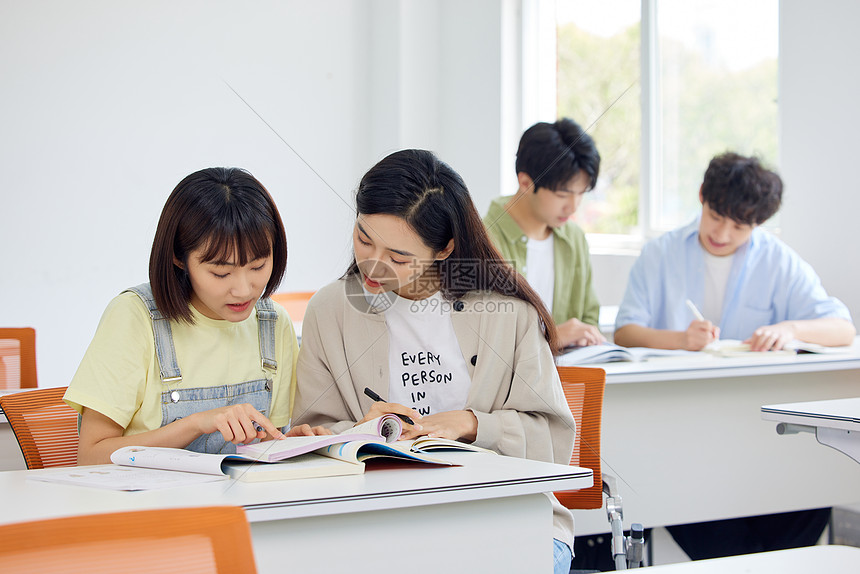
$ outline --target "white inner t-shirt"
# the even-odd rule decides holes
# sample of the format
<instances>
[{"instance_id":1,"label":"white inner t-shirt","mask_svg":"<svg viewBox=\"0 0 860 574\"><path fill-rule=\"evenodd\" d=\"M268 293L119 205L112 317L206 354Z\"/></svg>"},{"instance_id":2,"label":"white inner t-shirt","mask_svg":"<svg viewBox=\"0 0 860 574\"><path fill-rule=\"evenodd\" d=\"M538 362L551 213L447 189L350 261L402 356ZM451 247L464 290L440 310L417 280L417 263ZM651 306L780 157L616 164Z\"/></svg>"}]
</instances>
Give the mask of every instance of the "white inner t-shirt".
<instances>
[{"instance_id":1,"label":"white inner t-shirt","mask_svg":"<svg viewBox=\"0 0 860 574\"><path fill-rule=\"evenodd\" d=\"M702 313L705 318L716 325L720 324L728 279L733 264L734 254L725 256L715 256L703 248L705 266L704 287Z\"/></svg>"},{"instance_id":2,"label":"white inner t-shirt","mask_svg":"<svg viewBox=\"0 0 860 574\"><path fill-rule=\"evenodd\" d=\"M389 367L390 373L388 401L405 405L414 409L424 416L448 411L464 409L471 383L471 379L454 330L451 315L453 302L443 299L440 292L428 298L414 301L397 296L391 307L384 312L389 335Z\"/></svg>"},{"instance_id":3,"label":"white inner t-shirt","mask_svg":"<svg viewBox=\"0 0 860 574\"><path fill-rule=\"evenodd\" d=\"M541 298L547 308L551 311L553 307L554 284L555 280L554 269L554 234L550 233L549 237L543 240L529 239L527 243L527 251L525 275L528 282Z\"/></svg>"}]
</instances>

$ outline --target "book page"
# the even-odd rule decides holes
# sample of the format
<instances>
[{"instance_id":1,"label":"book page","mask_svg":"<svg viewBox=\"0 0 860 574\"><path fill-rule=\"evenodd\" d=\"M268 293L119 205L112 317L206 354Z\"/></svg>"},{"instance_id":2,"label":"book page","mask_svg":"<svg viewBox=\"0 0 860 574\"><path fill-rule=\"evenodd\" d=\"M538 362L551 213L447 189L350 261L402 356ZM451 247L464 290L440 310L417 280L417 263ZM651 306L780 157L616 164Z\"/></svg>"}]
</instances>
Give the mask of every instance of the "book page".
<instances>
[{"instance_id":1,"label":"book page","mask_svg":"<svg viewBox=\"0 0 860 574\"><path fill-rule=\"evenodd\" d=\"M772 357L778 355L796 355L795 351L787 348L782 350L774 351L750 351L750 345L737 339L720 339L708 344L702 351L724 357L733 357L737 356L748 357L753 357L757 356L764 357Z\"/></svg>"},{"instance_id":2,"label":"book page","mask_svg":"<svg viewBox=\"0 0 860 574\"><path fill-rule=\"evenodd\" d=\"M340 433L341 435L354 434L373 434L385 439L387 443L398 440L403 429L401 420L396 415L388 413L382 416L360 424L355 425L352 429Z\"/></svg>"},{"instance_id":3,"label":"book page","mask_svg":"<svg viewBox=\"0 0 860 574\"><path fill-rule=\"evenodd\" d=\"M557 364L560 366L570 366L611 362L620 361L633 361L634 357L626 348L609 343L603 343L603 344L579 347L572 347L566 348L564 353L557 358Z\"/></svg>"},{"instance_id":4,"label":"book page","mask_svg":"<svg viewBox=\"0 0 860 574\"><path fill-rule=\"evenodd\" d=\"M348 434L290 437L280 440L273 440L245 445L238 445L236 449L238 453L251 459L263 462L272 462L286 459L319 449L326 446L359 439L372 440L381 440L378 435L369 433L357 434L352 433Z\"/></svg>"},{"instance_id":5,"label":"book page","mask_svg":"<svg viewBox=\"0 0 860 574\"><path fill-rule=\"evenodd\" d=\"M57 469L28 474L27 479L32 480L84 486L123 491L140 491L191 485L228 479L222 474L216 475L143 468L135 468L110 464Z\"/></svg>"},{"instance_id":6,"label":"book page","mask_svg":"<svg viewBox=\"0 0 860 574\"><path fill-rule=\"evenodd\" d=\"M853 345L830 347L814 343L811 343L798 340L793 340L786 345L785 349L795 350L798 353L831 354L846 354L851 353L853 349Z\"/></svg>"},{"instance_id":7,"label":"book page","mask_svg":"<svg viewBox=\"0 0 860 574\"><path fill-rule=\"evenodd\" d=\"M353 441L343 444L330 446L318 451L322 455L350 462L365 462L370 459L381 457L450 466L460 466L451 462L429 456L423 453L410 450L410 441L400 441L400 443L387 443L376 441Z\"/></svg>"},{"instance_id":8,"label":"book page","mask_svg":"<svg viewBox=\"0 0 860 574\"><path fill-rule=\"evenodd\" d=\"M634 356L637 361L647 361L657 359L678 357L691 358L708 358L700 353L695 351L691 351L680 349L664 349L644 347L630 347L626 349Z\"/></svg>"},{"instance_id":9,"label":"book page","mask_svg":"<svg viewBox=\"0 0 860 574\"><path fill-rule=\"evenodd\" d=\"M155 447L127 446L114 451L111 455L111 461L115 464L125 466L191 472L215 475L222 475L221 464L228 455L224 455L200 453L177 448Z\"/></svg>"},{"instance_id":10,"label":"book page","mask_svg":"<svg viewBox=\"0 0 860 574\"><path fill-rule=\"evenodd\" d=\"M639 347L624 347L610 343L604 343L599 345L568 348L565 353L557 358L557 365L562 366L571 366L597 364L622 361L627 362L645 361L657 358L682 356L687 357L701 356L696 352L684 350L674 350Z\"/></svg>"},{"instance_id":11,"label":"book page","mask_svg":"<svg viewBox=\"0 0 860 574\"><path fill-rule=\"evenodd\" d=\"M455 440L425 436L412 440L398 441L393 444L396 446L403 446L414 452L426 452L442 450L461 450L499 454L492 450Z\"/></svg>"}]
</instances>

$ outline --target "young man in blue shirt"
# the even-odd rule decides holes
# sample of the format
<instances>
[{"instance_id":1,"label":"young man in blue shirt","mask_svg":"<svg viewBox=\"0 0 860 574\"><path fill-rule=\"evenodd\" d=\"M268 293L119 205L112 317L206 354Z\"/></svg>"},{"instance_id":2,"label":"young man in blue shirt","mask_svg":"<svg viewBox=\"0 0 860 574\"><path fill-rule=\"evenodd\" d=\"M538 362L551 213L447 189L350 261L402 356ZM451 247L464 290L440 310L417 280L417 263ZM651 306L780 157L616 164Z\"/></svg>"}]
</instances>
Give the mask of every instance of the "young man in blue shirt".
<instances>
[{"instance_id":1,"label":"young man in blue shirt","mask_svg":"<svg viewBox=\"0 0 860 574\"><path fill-rule=\"evenodd\" d=\"M700 190L702 213L695 221L649 242L632 268L626 291L616 319L615 342L621 345L673 349L699 350L718 338L742 340L749 343L753 351L779 350L793 339L832 346L852 344L856 331L848 309L838 299L828 296L812 267L781 241L759 227L780 208L783 183L777 174L764 168L757 159L726 153L711 159ZM687 300L701 311L702 319L696 317Z\"/></svg>"},{"instance_id":2,"label":"young man in blue shirt","mask_svg":"<svg viewBox=\"0 0 860 574\"><path fill-rule=\"evenodd\" d=\"M627 288L616 319L615 342L622 345L674 349L700 350L718 338L745 340L753 351L779 350L793 339L832 346L852 344L856 331L847 308L839 300L828 296L813 269L785 244L759 227L780 208L783 184L779 175L762 167L758 160L727 152L710 160L700 191L702 214L689 224L649 242L631 270ZM830 508L667 527L679 545L693 560L810 545L816 543L829 519Z\"/></svg>"}]
</instances>

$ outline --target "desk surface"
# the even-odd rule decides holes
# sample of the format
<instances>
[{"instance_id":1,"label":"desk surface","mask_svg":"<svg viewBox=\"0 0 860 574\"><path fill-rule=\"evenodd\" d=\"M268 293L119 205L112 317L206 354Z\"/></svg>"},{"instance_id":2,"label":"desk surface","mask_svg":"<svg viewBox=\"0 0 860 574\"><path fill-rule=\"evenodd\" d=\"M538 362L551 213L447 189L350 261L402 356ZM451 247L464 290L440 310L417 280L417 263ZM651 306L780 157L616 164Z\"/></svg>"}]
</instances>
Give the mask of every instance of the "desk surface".
<instances>
[{"instance_id":1,"label":"desk surface","mask_svg":"<svg viewBox=\"0 0 860 574\"><path fill-rule=\"evenodd\" d=\"M795 424L833 428L854 431L860 430L860 398L844 398L838 399L767 405L761 407L762 419Z\"/></svg>"},{"instance_id":2,"label":"desk surface","mask_svg":"<svg viewBox=\"0 0 860 574\"><path fill-rule=\"evenodd\" d=\"M750 376L860 369L860 336L858 336L851 347L840 353L800 353L795 355L758 353L747 356L722 357L706 353L699 353L688 357L684 356L656 358L640 362L618 362L590 365L603 368L607 375L607 384L628 383L637 383L708 378L746 377Z\"/></svg>"},{"instance_id":3,"label":"desk surface","mask_svg":"<svg viewBox=\"0 0 860 574\"><path fill-rule=\"evenodd\" d=\"M773 423L762 420L761 405L860 397L860 350L856 341L850 353L763 357L713 357L694 362L665 359L639 363L614 363L601 365L608 373L604 398L601 453L604 471L615 476L624 502L625 527L630 522L642 522L646 527L670 525L856 503L860 500L860 464L803 436L786 437L776 434ZM605 511L574 511L578 534L607 532ZM712 497L702 493L720 493Z\"/></svg>"},{"instance_id":4,"label":"desk surface","mask_svg":"<svg viewBox=\"0 0 860 574\"><path fill-rule=\"evenodd\" d=\"M830 546L818 546L713 559L651 567L642 571L655 574L807 574L811 573L822 574L844 574L860 572L860 548L846 546L832 545Z\"/></svg>"},{"instance_id":5,"label":"desk surface","mask_svg":"<svg viewBox=\"0 0 860 574\"><path fill-rule=\"evenodd\" d=\"M369 470L360 475L252 483L229 480L184 487L138 492L124 492L27 480L28 475L46 470L0 472L0 489L4 500L0 524L82 514L154 508L215 505L236 505L244 507L251 522L371 511L525 495L560 490L585 488L592 485L592 470L484 453L445 453L446 458L461 463L462 467L417 467L413 465L373 469L375 462L368 465Z\"/></svg>"}]
</instances>

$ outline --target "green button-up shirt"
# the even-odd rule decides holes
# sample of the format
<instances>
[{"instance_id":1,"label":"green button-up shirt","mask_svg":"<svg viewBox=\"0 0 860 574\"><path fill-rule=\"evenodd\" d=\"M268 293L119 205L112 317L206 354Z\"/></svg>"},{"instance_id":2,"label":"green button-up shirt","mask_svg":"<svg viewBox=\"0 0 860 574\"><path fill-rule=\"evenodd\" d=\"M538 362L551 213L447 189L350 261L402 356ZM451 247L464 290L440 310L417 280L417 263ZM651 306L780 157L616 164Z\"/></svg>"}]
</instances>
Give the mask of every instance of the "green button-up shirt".
<instances>
[{"instance_id":1,"label":"green button-up shirt","mask_svg":"<svg viewBox=\"0 0 860 574\"><path fill-rule=\"evenodd\" d=\"M583 231L575 223L569 222L558 228L553 228L554 238L554 283L552 316L555 322L560 324L572 318L576 318L586 323L597 326L599 315L599 304L592 285L592 273L588 245ZM510 215L504 209L506 204L511 200L511 196L503 196L493 200L483 221L492 240L504 258L512 264L518 272L524 275L523 270L526 264L528 238Z\"/></svg>"}]
</instances>

